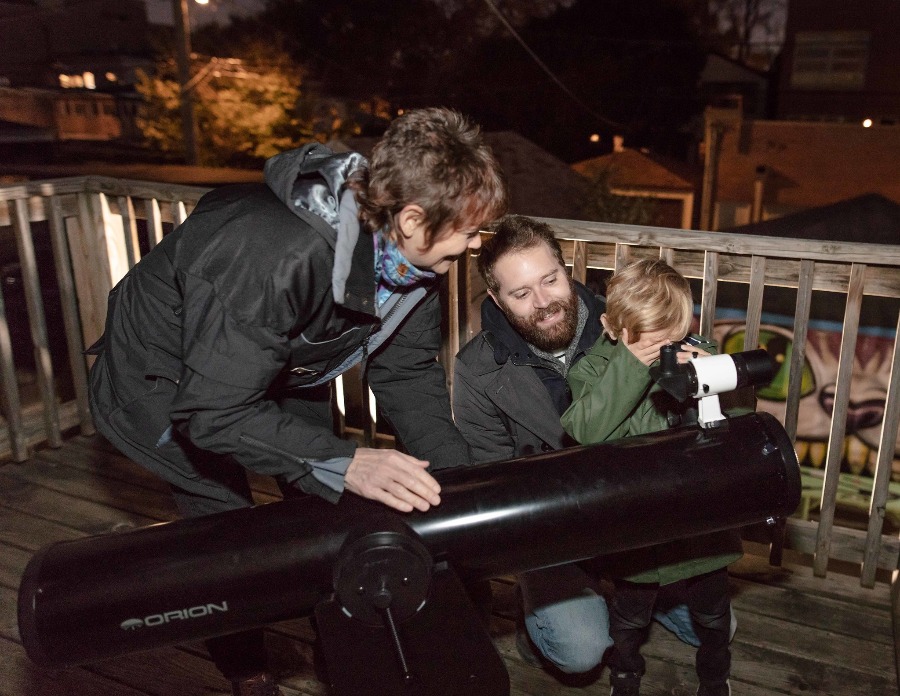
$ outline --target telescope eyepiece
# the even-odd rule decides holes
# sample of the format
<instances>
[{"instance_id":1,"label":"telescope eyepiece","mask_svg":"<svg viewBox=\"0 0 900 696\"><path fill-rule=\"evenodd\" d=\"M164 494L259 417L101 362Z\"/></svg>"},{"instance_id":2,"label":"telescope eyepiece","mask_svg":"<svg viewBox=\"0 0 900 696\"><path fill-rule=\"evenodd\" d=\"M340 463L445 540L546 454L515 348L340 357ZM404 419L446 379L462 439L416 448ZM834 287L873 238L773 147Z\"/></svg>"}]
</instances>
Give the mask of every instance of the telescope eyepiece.
<instances>
[{"instance_id":1,"label":"telescope eyepiece","mask_svg":"<svg viewBox=\"0 0 900 696\"><path fill-rule=\"evenodd\" d=\"M676 343L671 343L661 347L660 352L660 359L658 372L661 376L672 375L679 371L677 359L677 354L680 349L680 344Z\"/></svg>"}]
</instances>

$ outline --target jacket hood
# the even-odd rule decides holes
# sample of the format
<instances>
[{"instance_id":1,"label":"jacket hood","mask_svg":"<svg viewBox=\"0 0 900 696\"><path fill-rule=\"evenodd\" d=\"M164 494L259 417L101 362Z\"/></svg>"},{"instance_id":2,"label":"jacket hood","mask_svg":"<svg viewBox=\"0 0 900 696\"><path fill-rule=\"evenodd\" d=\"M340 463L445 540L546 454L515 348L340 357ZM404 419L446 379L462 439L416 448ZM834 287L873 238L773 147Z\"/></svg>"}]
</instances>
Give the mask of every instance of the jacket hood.
<instances>
[{"instance_id":1,"label":"jacket hood","mask_svg":"<svg viewBox=\"0 0 900 696\"><path fill-rule=\"evenodd\" d=\"M529 345L509 322L505 314L492 298L487 297L482 304L481 309L482 330L491 335L488 339L494 351L494 356L497 364L503 364L511 355L520 359L533 357ZM599 318L604 309L604 302L578 281L574 281L576 292L588 309L587 325L579 340L579 350L588 350L600 333L591 329L599 324Z\"/></svg>"},{"instance_id":2,"label":"jacket hood","mask_svg":"<svg viewBox=\"0 0 900 696\"><path fill-rule=\"evenodd\" d=\"M348 301L348 294L368 298L375 291L364 282L361 296L358 286L348 292L348 285L356 285L352 279L354 260L358 252L362 254L359 264L360 269L374 267L371 244L357 244L360 236L358 209L353 191L346 186L353 172L368 166L367 160L358 153L352 152L336 154L320 143L310 143L304 147L279 154L267 160L264 166L264 175L266 183L279 199L296 215L306 222L323 237L335 252L332 268L332 290L335 303L356 306L355 298Z\"/></svg>"},{"instance_id":3,"label":"jacket hood","mask_svg":"<svg viewBox=\"0 0 900 696\"><path fill-rule=\"evenodd\" d=\"M284 152L269 158L264 164L264 177L267 185L285 205L301 217L308 218L304 213L308 212L324 220L332 229L337 230L340 218L340 201L350 175L356 170L367 167L368 163L363 156L355 152L335 153L321 143L310 143L300 148Z\"/></svg>"}]
</instances>

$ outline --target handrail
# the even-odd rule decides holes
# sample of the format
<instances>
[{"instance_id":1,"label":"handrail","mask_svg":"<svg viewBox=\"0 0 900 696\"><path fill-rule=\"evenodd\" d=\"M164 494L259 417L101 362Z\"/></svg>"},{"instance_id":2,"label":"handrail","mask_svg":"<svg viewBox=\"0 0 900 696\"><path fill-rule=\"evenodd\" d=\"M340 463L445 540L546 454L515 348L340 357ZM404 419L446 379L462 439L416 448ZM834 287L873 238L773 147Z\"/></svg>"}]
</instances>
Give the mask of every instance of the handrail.
<instances>
[{"instance_id":1,"label":"handrail","mask_svg":"<svg viewBox=\"0 0 900 696\"><path fill-rule=\"evenodd\" d=\"M877 257L879 264L900 267L900 245L886 245L857 242L850 243L834 241L812 240L719 232L707 232L669 228L611 223L540 218L556 230L558 238L597 243L609 243L613 241L629 245L667 247L680 250L711 251L729 254L745 255L758 254L763 250L765 256L774 258L795 259L802 257L816 261L835 262L868 262Z\"/></svg>"},{"instance_id":2,"label":"handrail","mask_svg":"<svg viewBox=\"0 0 900 696\"><path fill-rule=\"evenodd\" d=\"M767 288L789 288L796 292L792 352L786 357L788 376L782 420L792 441L797 438L811 315L818 292L839 293L845 307L828 432L829 445L823 473L819 522L790 519L787 532L790 545L814 556L814 572L824 577L830 558L861 563L861 584L872 586L878 568L897 568L900 551L898 540L883 534L900 414L900 385L897 331L900 321L896 316L884 332L894 334L887 361L890 377L884 389L884 416L869 500L867 533L834 525L843 474L840 469L852 389L859 377L853 349L860 334L860 308L866 297L900 299L900 245L831 242L545 218L559 237L574 277L585 282L592 274L614 270L630 260L649 256L665 259L685 275L702 283L699 296L701 333L713 335L725 284L745 286L744 349L756 347L768 313ZM87 361L82 351L102 333L107 295L113 284L190 211L208 188L94 176L81 176L0 186L0 244L14 242L22 271L40 404L22 404L8 318L10 308L0 300L0 379L7 438L0 437L0 451L20 462L28 456L28 447L42 440L56 446L59 432L78 425L86 433L93 432L87 405ZM452 365L456 351L479 329L477 306L484 294L468 257L455 264L445 293L448 332L441 358L452 386ZM59 288L66 347L62 361L52 355L47 341L60 335L59 326L48 332L39 290L49 271L32 262L32 237L47 230L52 242L53 270ZM57 387L60 371L70 373L76 398L62 403ZM368 416L366 389L360 396L364 434L370 441L378 436Z\"/></svg>"}]
</instances>

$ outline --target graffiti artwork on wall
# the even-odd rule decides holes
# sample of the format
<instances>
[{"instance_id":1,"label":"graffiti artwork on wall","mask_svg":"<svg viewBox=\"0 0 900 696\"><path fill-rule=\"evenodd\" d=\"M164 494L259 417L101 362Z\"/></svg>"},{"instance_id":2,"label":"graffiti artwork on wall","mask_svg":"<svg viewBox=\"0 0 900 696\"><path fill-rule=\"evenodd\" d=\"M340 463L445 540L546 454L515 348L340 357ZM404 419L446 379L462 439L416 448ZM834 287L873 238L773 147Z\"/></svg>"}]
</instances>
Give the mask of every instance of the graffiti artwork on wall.
<instances>
[{"instance_id":1,"label":"graffiti artwork on wall","mask_svg":"<svg viewBox=\"0 0 900 696\"><path fill-rule=\"evenodd\" d=\"M889 382L894 338L892 331L860 329L854 355L845 434L842 451L838 503L864 511L868 505L877 458ZM839 328L824 326L816 328L810 323L803 364L795 448L804 472L804 486L813 500L821 492L822 472L826 459L830 425L834 406L841 337ZM770 413L784 423L788 383L788 370L794 348L793 331L779 323L762 323L759 334L759 346L767 349L779 365L779 370L769 386L757 389L757 409ZM744 350L744 323L739 320L720 320L715 323L714 334L724 352L732 353ZM892 480L886 517L900 526L900 433L894 432L893 440Z\"/></svg>"}]
</instances>

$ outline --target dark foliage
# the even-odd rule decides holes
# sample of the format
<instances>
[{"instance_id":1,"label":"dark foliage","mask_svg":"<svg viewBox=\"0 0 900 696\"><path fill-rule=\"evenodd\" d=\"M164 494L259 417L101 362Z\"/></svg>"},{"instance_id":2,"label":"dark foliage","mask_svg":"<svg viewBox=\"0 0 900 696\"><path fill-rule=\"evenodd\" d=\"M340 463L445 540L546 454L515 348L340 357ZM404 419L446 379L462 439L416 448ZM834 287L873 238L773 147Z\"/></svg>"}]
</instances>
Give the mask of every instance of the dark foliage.
<instances>
[{"instance_id":1,"label":"dark foliage","mask_svg":"<svg viewBox=\"0 0 900 696\"><path fill-rule=\"evenodd\" d=\"M557 79L550 77L481 2L462 2L449 14L434 0L271 0L255 18L234 19L229 27L208 27L197 35L194 46L200 51L241 44L251 36L267 38L305 67L310 85L323 94L359 102L379 96L395 110L436 104L458 108L490 130L515 130L568 162L601 153L613 134L624 134L630 143L680 155L687 137L684 128L699 111L697 80L704 58L690 18L680 4L665 0L583 0L543 17L537 10L541 3L532 3L524 13L518 3L495 2L506 15L513 17L525 42ZM601 136L600 147L587 139L593 132Z\"/></svg>"}]
</instances>

